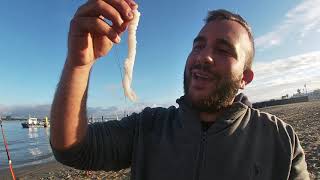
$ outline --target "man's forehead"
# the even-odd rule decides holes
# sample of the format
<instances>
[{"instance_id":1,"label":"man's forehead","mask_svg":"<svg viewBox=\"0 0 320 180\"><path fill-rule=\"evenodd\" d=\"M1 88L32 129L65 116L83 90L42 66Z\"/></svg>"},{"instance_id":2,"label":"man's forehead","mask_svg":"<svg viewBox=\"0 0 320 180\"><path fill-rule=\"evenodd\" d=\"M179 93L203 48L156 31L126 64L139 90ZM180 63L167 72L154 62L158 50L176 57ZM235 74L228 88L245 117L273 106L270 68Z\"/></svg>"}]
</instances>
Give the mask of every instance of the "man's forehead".
<instances>
[{"instance_id":1,"label":"man's forehead","mask_svg":"<svg viewBox=\"0 0 320 180\"><path fill-rule=\"evenodd\" d=\"M228 20L216 20L208 23L203 26L198 35L198 36L202 36L208 38L212 37L213 38L225 39L226 40L230 42L232 42L235 40L241 40L239 39L244 37L242 36L247 36L247 33L244 27L243 27L238 23L234 21Z\"/></svg>"},{"instance_id":2,"label":"man's forehead","mask_svg":"<svg viewBox=\"0 0 320 180\"><path fill-rule=\"evenodd\" d=\"M239 56L245 59L245 58L250 50L250 40L247 32L245 28L237 22L230 20L214 20L204 25L204 26L200 31L197 37L201 37L201 39L206 41L207 42L214 43L221 42L220 40L226 41L229 45L233 46Z\"/></svg>"}]
</instances>

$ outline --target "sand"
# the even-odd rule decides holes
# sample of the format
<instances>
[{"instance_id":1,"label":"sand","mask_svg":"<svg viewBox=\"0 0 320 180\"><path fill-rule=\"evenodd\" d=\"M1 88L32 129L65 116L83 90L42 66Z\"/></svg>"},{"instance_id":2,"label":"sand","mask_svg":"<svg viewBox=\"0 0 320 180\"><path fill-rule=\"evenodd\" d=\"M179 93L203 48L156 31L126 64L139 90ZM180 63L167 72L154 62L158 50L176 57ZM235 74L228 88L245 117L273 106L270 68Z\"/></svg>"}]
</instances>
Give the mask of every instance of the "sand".
<instances>
[{"instance_id":1,"label":"sand","mask_svg":"<svg viewBox=\"0 0 320 180\"><path fill-rule=\"evenodd\" d=\"M302 146L306 154L306 159L311 179L320 179L320 105L320 101L315 101L313 102L309 102L275 106L261 109L261 111L268 112L277 116L286 122L293 126L299 137ZM99 179L108 179L123 180L130 179L130 169L125 169L118 172L103 172L105 171L90 172L77 170L63 165L55 161L53 161L48 163L20 168L15 169L17 179L41 179L45 180L50 179ZM8 170L2 170L0 173L0 179L11 179L11 177Z\"/></svg>"},{"instance_id":2,"label":"sand","mask_svg":"<svg viewBox=\"0 0 320 180\"><path fill-rule=\"evenodd\" d=\"M306 155L306 159L308 167L308 170L312 179L320 179L320 101L315 101L311 102L299 103L293 104L283 105L265 108L262 108L261 111L265 111L277 116L289 124L293 126L294 129L298 135L300 142L304 150Z\"/></svg>"}]
</instances>

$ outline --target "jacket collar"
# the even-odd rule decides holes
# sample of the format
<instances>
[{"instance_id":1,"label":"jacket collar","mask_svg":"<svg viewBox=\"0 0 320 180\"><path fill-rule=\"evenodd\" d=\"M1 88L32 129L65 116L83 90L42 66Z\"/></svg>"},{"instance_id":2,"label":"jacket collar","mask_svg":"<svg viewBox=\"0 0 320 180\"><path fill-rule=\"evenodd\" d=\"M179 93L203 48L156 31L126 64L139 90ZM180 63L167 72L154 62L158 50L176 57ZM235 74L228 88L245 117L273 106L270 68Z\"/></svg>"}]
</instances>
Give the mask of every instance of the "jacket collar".
<instances>
[{"instance_id":1,"label":"jacket collar","mask_svg":"<svg viewBox=\"0 0 320 180\"><path fill-rule=\"evenodd\" d=\"M208 130L208 133L217 133L226 129L231 126L230 130L233 131L237 128L242 118L248 110L248 106L246 104L242 103L240 98L240 101L236 101L221 114L211 126ZM199 114L200 113L192 108L190 103L186 100L185 96L183 96L176 100L179 105L179 114L180 118L179 118L183 127L190 133L199 133L201 130L201 120Z\"/></svg>"}]
</instances>

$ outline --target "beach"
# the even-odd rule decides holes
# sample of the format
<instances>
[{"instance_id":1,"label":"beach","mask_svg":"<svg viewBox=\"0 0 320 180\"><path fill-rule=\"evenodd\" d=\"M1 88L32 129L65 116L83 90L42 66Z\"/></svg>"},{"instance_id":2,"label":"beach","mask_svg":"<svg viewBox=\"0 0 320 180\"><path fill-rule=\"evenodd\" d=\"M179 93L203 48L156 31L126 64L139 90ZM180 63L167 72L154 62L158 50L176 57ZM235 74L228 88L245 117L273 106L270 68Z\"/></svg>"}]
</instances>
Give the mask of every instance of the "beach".
<instances>
[{"instance_id":1,"label":"beach","mask_svg":"<svg viewBox=\"0 0 320 180\"><path fill-rule=\"evenodd\" d=\"M262 108L261 111L268 112L275 115L292 126L298 135L301 144L305 152L306 159L311 179L315 179L320 180L320 101L312 101L310 102L298 103Z\"/></svg>"},{"instance_id":2,"label":"beach","mask_svg":"<svg viewBox=\"0 0 320 180\"><path fill-rule=\"evenodd\" d=\"M117 172L93 171L84 171L75 169L61 164L55 161L52 161L47 163L30 166L14 169L15 174L17 179L22 180L33 180L37 179L42 180L59 180L63 179L68 180L79 179L91 180L89 179L102 180L130 180L130 169L124 169ZM11 175L9 170L0 170L0 180L12 180Z\"/></svg>"},{"instance_id":3,"label":"beach","mask_svg":"<svg viewBox=\"0 0 320 180\"><path fill-rule=\"evenodd\" d=\"M302 146L306 154L306 159L311 179L320 179L320 105L320 101L312 101L314 102L309 102L290 104L270 107L262 108L261 111L268 112L277 116L286 122L293 126L300 140ZM14 169L18 179L115 179L120 180L130 179L130 169L125 169L118 172L103 172L105 171L90 172L77 170L63 165L55 161L51 161L47 163ZM0 173L0 179L11 179L9 170L2 170Z\"/></svg>"}]
</instances>

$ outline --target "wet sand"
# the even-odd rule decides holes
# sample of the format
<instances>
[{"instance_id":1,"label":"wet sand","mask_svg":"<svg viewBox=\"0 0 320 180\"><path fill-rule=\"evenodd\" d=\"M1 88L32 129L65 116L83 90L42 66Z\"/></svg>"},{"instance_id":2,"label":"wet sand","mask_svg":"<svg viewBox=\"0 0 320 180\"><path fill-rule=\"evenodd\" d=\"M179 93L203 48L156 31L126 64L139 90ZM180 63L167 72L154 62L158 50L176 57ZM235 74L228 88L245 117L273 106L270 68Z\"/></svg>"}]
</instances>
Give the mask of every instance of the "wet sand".
<instances>
[{"instance_id":1,"label":"wet sand","mask_svg":"<svg viewBox=\"0 0 320 180\"><path fill-rule=\"evenodd\" d=\"M320 179L320 105L320 101L316 101L312 102L308 102L284 105L262 108L261 111L268 112L277 116L286 122L293 126L299 137L302 146L306 154L306 160L308 165L308 169L310 173L311 179ZM125 169L118 172L106 172L102 171L92 172L81 171L65 166L54 161L44 164L14 169L18 180L19 179L57 179L108 179L125 180L130 179L130 169ZM11 179L9 170L2 170L0 173L0 179Z\"/></svg>"}]
</instances>

